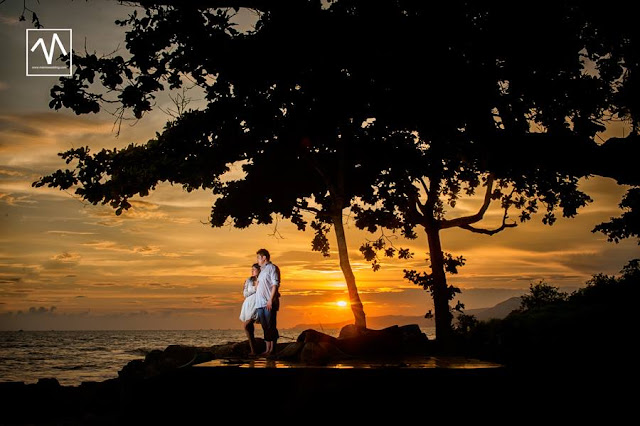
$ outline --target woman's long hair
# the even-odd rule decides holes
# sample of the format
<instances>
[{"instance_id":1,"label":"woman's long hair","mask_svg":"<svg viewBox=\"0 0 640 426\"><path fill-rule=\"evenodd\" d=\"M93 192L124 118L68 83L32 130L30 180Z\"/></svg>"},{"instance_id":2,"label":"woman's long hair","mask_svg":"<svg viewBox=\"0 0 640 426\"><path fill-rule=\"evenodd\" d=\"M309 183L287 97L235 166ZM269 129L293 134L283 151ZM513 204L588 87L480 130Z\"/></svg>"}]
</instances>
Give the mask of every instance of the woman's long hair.
<instances>
[{"instance_id":1,"label":"woman's long hair","mask_svg":"<svg viewBox=\"0 0 640 426\"><path fill-rule=\"evenodd\" d=\"M256 263L252 265L252 269L253 268L257 269L259 275L261 269L259 264ZM253 276L250 277L255 283L257 279L257 275L255 276L251 275Z\"/></svg>"}]
</instances>

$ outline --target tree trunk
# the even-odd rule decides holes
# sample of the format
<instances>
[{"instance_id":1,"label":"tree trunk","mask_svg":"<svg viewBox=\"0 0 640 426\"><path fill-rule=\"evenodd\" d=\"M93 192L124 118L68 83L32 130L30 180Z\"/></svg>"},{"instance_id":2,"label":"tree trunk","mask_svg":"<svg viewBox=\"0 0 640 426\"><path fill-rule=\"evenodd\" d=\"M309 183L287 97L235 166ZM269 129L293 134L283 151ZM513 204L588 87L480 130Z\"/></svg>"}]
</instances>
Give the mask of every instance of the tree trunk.
<instances>
[{"instance_id":1,"label":"tree trunk","mask_svg":"<svg viewBox=\"0 0 640 426\"><path fill-rule=\"evenodd\" d=\"M350 301L351 308L355 318L355 324L358 329L362 329L366 328L366 319L362 303L359 296L354 275L350 264L345 233L342 218L342 210L338 210L332 217L335 230L338 247L340 264L347 285Z\"/></svg>"},{"instance_id":2,"label":"tree trunk","mask_svg":"<svg viewBox=\"0 0 640 426\"><path fill-rule=\"evenodd\" d=\"M433 283L433 294L435 315L436 331L436 339L441 342L448 342L452 329L452 315L450 311L447 284L444 266L444 260L439 233L440 229L436 226L426 229L429 247L429 253Z\"/></svg>"}]
</instances>

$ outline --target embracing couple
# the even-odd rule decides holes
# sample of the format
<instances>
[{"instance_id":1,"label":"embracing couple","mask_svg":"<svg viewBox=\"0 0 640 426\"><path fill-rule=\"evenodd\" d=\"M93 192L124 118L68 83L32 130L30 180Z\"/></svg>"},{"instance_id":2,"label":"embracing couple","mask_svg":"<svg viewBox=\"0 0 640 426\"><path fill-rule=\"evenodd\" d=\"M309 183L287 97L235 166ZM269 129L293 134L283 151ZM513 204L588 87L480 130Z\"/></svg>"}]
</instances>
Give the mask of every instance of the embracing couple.
<instances>
[{"instance_id":1,"label":"embracing couple","mask_svg":"<svg viewBox=\"0 0 640 426\"><path fill-rule=\"evenodd\" d=\"M254 323L259 322L263 328L266 350L260 356L268 356L274 353L276 343L279 336L276 320L279 307L280 269L270 261L270 253L265 249L261 249L256 252L256 259L257 263L252 266L252 276L245 281L243 292L245 299L243 303L240 318L243 323L245 332L248 338L252 356L256 355L255 348Z\"/></svg>"}]
</instances>

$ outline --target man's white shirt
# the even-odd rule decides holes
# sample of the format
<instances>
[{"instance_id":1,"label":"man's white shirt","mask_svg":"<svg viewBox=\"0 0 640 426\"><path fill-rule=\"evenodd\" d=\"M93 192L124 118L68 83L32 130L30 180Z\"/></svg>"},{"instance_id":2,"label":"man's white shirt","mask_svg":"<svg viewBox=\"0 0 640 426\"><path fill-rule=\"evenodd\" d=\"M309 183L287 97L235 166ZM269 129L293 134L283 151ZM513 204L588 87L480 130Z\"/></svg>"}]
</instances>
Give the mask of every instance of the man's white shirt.
<instances>
[{"instance_id":1,"label":"man's white shirt","mask_svg":"<svg viewBox=\"0 0 640 426\"><path fill-rule=\"evenodd\" d=\"M258 277L258 284L256 292L256 308L262 308L266 306L271 296L272 286L280 286L280 272L278 267L269 261L265 265L261 267L261 271Z\"/></svg>"}]
</instances>

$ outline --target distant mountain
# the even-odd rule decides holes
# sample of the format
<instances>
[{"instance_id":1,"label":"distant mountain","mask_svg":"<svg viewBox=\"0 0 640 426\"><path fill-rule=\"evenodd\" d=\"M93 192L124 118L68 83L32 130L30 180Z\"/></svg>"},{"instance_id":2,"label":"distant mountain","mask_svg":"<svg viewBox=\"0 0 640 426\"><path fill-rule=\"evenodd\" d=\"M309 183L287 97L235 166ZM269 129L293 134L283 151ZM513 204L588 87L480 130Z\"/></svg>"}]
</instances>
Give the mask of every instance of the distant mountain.
<instances>
[{"instance_id":1,"label":"distant mountain","mask_svg":"<svg viewBox=\"0 0 640 426\"><path fill-rule=\"evenodd\" d=\"M421 316L386 315L388 316L371 317L367 317L367 327L371 329L382 329L394 325L400 325L417 324L423 327L432 327L436 325L433 319L427 319ZM521 297L512 297L492 307L486 308L468 309L464 312L469 315L473 315L479 320L487 320L493 318L501 319L505 317L514 310L519 308L521 301ZM340 322L332 323L314 323L298 324L291 329L302 329L300 330L311 329L319 330L328 329L339 329L348 324L353 324L353 319Z\"/></svg>"},{"instance_id":2,"label":"distant mountain","mask_svg":"<svg viewBox=\"0 0 640 426\"><path fill-rule=\"evenodd\" d=\"M470 315L474 315L478 320L499 319L505 318L510 313L520 307L521 301L521 297L512 297L492 307L488 308L469 309L465 310L465 314Z\"/></svg>"}]
</instances>

